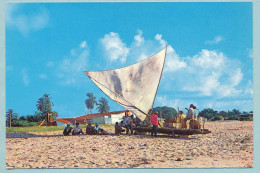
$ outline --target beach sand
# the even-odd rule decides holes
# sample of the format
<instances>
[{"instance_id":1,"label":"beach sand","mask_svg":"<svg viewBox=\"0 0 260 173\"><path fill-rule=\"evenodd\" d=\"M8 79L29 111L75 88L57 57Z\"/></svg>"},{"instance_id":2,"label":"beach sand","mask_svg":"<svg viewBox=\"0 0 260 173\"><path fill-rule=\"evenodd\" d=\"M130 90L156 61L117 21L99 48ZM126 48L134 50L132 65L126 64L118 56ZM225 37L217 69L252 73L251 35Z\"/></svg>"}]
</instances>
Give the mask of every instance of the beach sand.
<instances>
[{"instance_id":1,"label":"beach sand","mask_svg":"<svg viewBox=\"0 0 260 173\"><path fill-rule=\"evenodd\" d=\"M118 136L106 135L108 136L96 135L62 136L62 131L39 133L28 135L23 138L23 134L7 134L6 145L6 167L9 168L236 168L249 168L253 167L253 121L227 121L225 122L207 122L204 127L213 132L205 135L192 135L187 139L179 138L175 138L165 135L161 135L156 138L149 135ZM105 127L108 132L114 132L114 127ZM38 135L45 135L45 137L41 137Z\"/></svg>"}]
</instances>

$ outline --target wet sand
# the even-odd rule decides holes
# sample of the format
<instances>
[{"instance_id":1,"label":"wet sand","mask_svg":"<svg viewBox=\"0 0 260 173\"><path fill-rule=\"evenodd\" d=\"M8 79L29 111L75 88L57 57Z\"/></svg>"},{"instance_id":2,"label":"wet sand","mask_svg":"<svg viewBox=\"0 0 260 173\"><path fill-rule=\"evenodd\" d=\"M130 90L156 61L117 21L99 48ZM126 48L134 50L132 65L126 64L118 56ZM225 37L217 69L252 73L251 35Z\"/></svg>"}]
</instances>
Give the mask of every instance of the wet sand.
<instances>
[{"instance_id":1,"label":"wet sand","mask_svg":"<svg viewBox=\"0 0 260 173\"><path fill-rule=\"evenodd\" d=\"M160 135L156 138L149 135L117 136L109 135L105 136L99 135L61 136L62 131L35 133L23 138L23 134L7 134L6 145L6 167L9 168L232 168L236 167L243 168L249 168L253 167L253 122L245 121L246 122L236 121L230 121L226 122L209 122L205 124L205 128L209 129L212 133L204 135L192 135L187 139L175 138L165 135ZM110 132L114 132L114 128L108 126L103 128Z\"/></svg>"}]
</instances>

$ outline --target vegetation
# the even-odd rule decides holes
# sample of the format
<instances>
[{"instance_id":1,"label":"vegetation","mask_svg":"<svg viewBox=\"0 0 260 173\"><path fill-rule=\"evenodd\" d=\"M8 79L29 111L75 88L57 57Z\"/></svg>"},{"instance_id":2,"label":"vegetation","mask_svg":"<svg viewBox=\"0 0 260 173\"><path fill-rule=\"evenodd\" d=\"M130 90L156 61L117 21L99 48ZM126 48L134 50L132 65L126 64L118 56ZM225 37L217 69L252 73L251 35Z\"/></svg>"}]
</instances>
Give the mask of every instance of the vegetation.
<instances>
[{"instance_id":1,"label":"vegetation","mask_svg":"<svg viewBox=\"0 0 260 173\"><path fill-rule=\"evenodd\" d=\"M213 111L215 110L209 108L202 110L199 114L199 116L206 117L204 118L211 119L213 117L217 116L217 111Z\"/></svg>"},{"instance_id":2,"label":"vegetation","mask_svg":"<svg viewBox=\"0 0 260 173\"><path fill-rule=\"evenodd\" d=\"M85 100L85 103L88 110L89 108L91 115L92 113L92 111L91 110L95 108L93 107L97 104L96 97L92 94L94 93L88 93L85 95L89 98Z\"/></svg>"},{"instance_id":3,"label":"vegetation","mask_svg":"<svg viewBox=\"0 0 260 173\"><path fill-rule=\"evenodd\" d=\"M30 122L26 120L14 120L12 124L12 126L17 127L24 127L35 126L39 125L35 122Z\"/></svg>"},{"instance_id":4,"label":"vegetation","mask_svg":"<svg viewBox=\"0 0 260 173\"><path fill-rule=\"evenodd\" d=\"M11 127L13 123L13 121L14 121L18 119L18 114L13 112L13 109L8 109L8 111L6 113L6 126Z\"/></svg>"},{"instance_id":5,"label":"vegetation","mask_svg":"<svg viewBox=\"0 0 260 173\"><path fill-rule=\"evenodd\" d=\"M152 110L154 111L158 111L159 113L158 117L159 116L160 118L160 112L162 112L162 118L172 118L176 116L177 114L177 112L174 108L170 107L165 106L161 107L157 107Z\"/></svg>"},{"instance_id":6,"label":"vegetation","mask_svg":"<svg viewBox=\"0 0 260 173\"><path fill-rule=\"evenodd\" d=\"M238 120L238 116L242 113L237 109L234 109L231 111L228 110L227 112L225 111L215 111L212 109L208 108L206 109L205 109L199 113L199 116L201 116L206 118L212 121L220 120L222 117L226 120ZM243 112L243 114L247 114L248 112ZM249 113L253 113L253 111L250 111Z\"/></svg>"},{"instance_id":7,"label":"vegetation","mask_svg":"<svg viewBox=\"0 0 260 173\"><path fill-rule=\"evenodd\" d=\"M32 126L30 127L6 127L6 132L8 133L12 132L23 133L38 132L43 132L54 131L63 130L64 126Z\"/></svg>"},{"instance_id":8,"label":"vegetation","mask_svg":"<svg viewBox=\"0 0 260 173\"><path fill-rule=\"evenodd\" d=\"M108 102L105 98L101 97L98 102L97 104L97 108L100 113L109 112L110 108L108 104Z\"/></svg>"},{"instance_id":9,"label":"vegetation","mask_svg":"<svg viewBox=\"0 0 260 173\"><path fill-rule=\"evenodd\" d=\"M52 110L52 107L55 105L49 100L51 99L49 95L50 94L44 94L39 100L38 98L37 104L36 106L38 111L35 111L34 115L32 115L20 116L18 119L18 114L16 113L14 113L12 109L9 109L7 113L6 111L6 126L10 127L15 126L19 127L26 126L35 126L38 124L34 122L36 122L41 121L47 118L48 113L51 112L54 120L58 115L58 113L56 112L52 112Z\"/></svg>"},{"instance_id":10,"label":"vegetation","mask_svg":"<svg viewBox=\"0 0 260 173\"><path fill-rule=\"evenodd\" d=\"M35 113L34 117L35 116L39 117L41 120L46 119L49 112L52 112L52 107L55 105L49 100L51 99L49 95L50 94L44 94L42 98L38 99L37 103L36 107L37 106L38 111L41 111L39 112L35 112ZM54 120L58 115L57 112L53 112L53 116Z\"/></svg>"}]
</instances>

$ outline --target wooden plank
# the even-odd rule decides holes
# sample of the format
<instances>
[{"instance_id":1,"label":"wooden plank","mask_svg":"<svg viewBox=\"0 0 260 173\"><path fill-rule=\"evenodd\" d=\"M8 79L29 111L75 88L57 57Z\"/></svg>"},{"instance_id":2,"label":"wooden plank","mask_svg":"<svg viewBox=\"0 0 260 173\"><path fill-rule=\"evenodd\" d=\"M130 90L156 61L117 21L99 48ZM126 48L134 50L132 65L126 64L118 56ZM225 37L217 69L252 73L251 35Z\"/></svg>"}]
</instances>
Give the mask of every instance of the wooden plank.
<instances>
[{"instance_id":1,"label":"wooden plank","mask_svg":"<svg viewBox=\"0 0 260 173\"><path fill-rule=\"evenodd\" d=\"M212 132L207 129L179 129L167 128L163 127L165 128L158 128L157 132L160 133L171 134L175 133L173 134L185 135L202 134L207 134ZM151 132L152 128L153 127L134 127L133 129L140 132Z\"/></svg>"}]
</instances>

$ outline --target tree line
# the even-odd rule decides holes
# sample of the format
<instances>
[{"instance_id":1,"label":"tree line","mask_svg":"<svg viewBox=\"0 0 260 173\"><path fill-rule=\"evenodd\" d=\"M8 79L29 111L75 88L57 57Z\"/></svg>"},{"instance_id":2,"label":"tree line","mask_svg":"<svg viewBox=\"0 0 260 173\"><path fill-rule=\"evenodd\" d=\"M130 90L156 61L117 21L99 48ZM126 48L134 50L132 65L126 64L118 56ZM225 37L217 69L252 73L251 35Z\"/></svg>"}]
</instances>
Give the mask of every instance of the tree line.
<instances>
[{"instance_id":1,"label":"tree line","mask_svg":"<svg viewBox=\"0 0 260 173\"><path fill-rule=\"evenodd\" d=\"M54 111L52 111L53 106L54 106L53 102L51 102L51 98L49 94L44 94L42 97L37 100L37 102L36 106L37 110L33 115L19 116L18 113L14 113L13 109L8 109L8 111L6 113L6 125L7 127L18 126L34 126L38 124L35 122L43 121L47 116L49 112L52 112L52 115L54 119L58 116L58 113Z\"/></svg>"},{"instance_id":2,"label":"tree line","mask_svg":"<svg viewBox=\"0 0 260 173\"><path fill-rule=\"evenodd\" d=\"M247 112L240 112L239 109L234 109L231 111L217 111L213 109L209 108L206 108L199 112L199 116L207 118L207 119L212 121L221 120L223 116L226 120L236 120L238 119L238 115L243 114L253 113L253 111ZM163 107L156 107L152 110L154 111L158 111L159 113L159 118L161 113L162 111L162 118L172 118L176 117L177 113L177 112L174 108L165 106L161 106Z\"/></svg>"},{"instance_id":3,"label":"tree line","mask_svg":"<svg viewBox=\"0 0 260 173\"><path fill-rule=\"evenodd\" d=\"M20 116L11 109L9 109L6 113L6 125L7 127L16 126L33 126L38 124L35 122L43 121L47 116L49 112L52 112L52 115L55 120L58 115L58 113L52 110L54 104L51 100L51 98L49 94L45 94L41 97L37 101L36 107L37 109L33 115ZM238 115L242 114L253 113L253 111L247 112L241 112L237 109L233 109L232 111L216 111L210 108L206 108L199 112L199 116L207 118L209 120L219 120L223 117L228 120L236 120L238 119ZM99 113L109 112L110 108L109 104L108 106L108 100L103 97L102 97L97 101L95 95L94 97L93 93L90 92L86 94L87 98L85 101L86 108L89 109L91 114L92 114L92 110L96 108L97 109ZM172 118L176 117L177 113L177 111L172 107L164 106L160 107L161 106L153 108L153 111L158 111L159 113L159 117L166 118Z\"/></svg>"},{"instance_id":4,"label":"tree line","mask_svg":"<svg viewBox=\"0 0 260 173\"><path fill-rule=\"evenodd\" d=\"M9 109L6 113L6 126L8 127L17 126L15 127L24 126L34 126L38 124L35 122L46 120L48 113L52 112L53 120L54 118L55 120L58 115L58 113L54 111L53 110L54 103L51 100L51 98L49 94L44 94L42 97L37 100L36 107L37 109L33 115L19 116L17 112L16 114L13 109ZM92 113L92 110L96 107L100 113L107 112L111 109L110 108L106 99L102 97L97 101L96 102L96 97L91 93L87 93L87 98L85 101L86 108L90 110L90 113Z\"/></svg>"}]
</instances>

